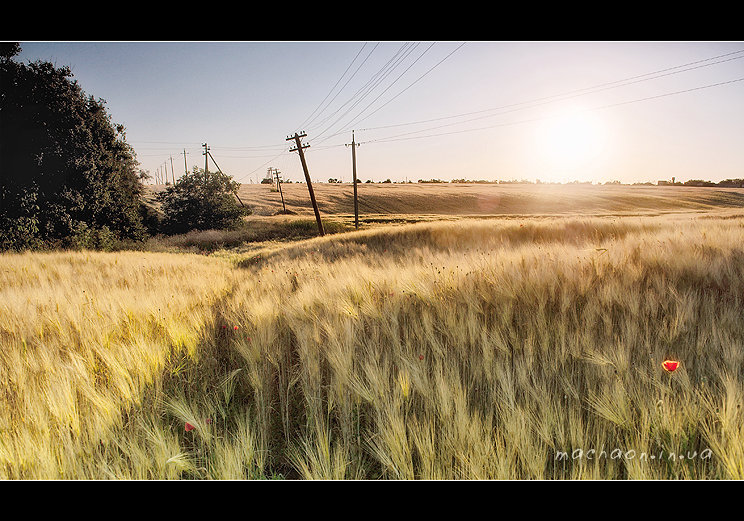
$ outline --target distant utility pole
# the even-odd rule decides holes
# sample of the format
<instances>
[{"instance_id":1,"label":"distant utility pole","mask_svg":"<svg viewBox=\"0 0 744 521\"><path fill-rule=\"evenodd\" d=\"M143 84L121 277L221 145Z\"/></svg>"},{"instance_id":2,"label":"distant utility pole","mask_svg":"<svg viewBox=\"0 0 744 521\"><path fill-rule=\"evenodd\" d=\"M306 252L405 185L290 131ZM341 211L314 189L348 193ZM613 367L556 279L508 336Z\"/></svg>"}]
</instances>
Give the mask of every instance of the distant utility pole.
<instances>
[{"instance_id":1,"label":"distant utility pole","mask_svg":"<svg viewBox=\"0 0 744 521\"><path fill-rule=\"evenodd\" d=\"M183 151L184 160L185 174L188 175L188 169L187 165L186 156L187 154L185 148Z\"/></svg>"},{"instance_id":2,"label":"distant utility pole","mask_svg":"<svg viewBox=\"0 0 744 521\"><path fill-rule=\"evenodd\" d=\"M176 181L175 180L175 171L173 166L173 162L172 155L170 156L171 168L171 169L173 185L175 185Z\"/></svg>"},{"instance_id":3,"label":"distant utility pole","mask_svg":"<svg viewBox=\"0 0 744 521\"><path fill-rule=\"evenodd\" d=\"M303 150L305 148L307 148L311 145L302 145L300 139L307 136L304 130L301 134L295 133L294 136L287 136L286 141L295 140L295 147L290 149L290 152L294 151L298 151L307 185L314 211L320 235L324 237L324 231L312 185L312 182L308 170Z\"/></svg>"},{"instance_id":4,"label":"distant utility pole","mask_svg":"<svg viewBox=\"0 0 744 521\"><path fill-rule=\"evenodd\" d=\"M286 215L286 208L283 196L281 185L281 181L280 176L279 177L280 172L279 170L275 168L274 171L275 177L276 175L276 180L279 190L282 201L284 214L285 213Z\"/></svg>"},{"instance_id":5,"label":"distant utility pole","mask_svg":"<svg viewBox=\"0 0 744 521\"><path fill-rule=\"evenodd\" d=\"M203 154L205 157L205 169L204 167L205 176L208 172L208 154L210 149L209 148L206 143L203 144L204 150Z\"/></svg>"},{"instance_id":6,"label":"distant utility pole","mask_svg":"<svg viewBox=\"0 0 744 521\"><path fill-rule=\"evenodd\" d=\"M355 227L357 230L359 226L358 211L357 182L356 161L355 149L360 145L355 142L354 135L354 131L352 131L352 140L351 144L346 144L346 146L351 146L352 150L353 176L353 183L354 203L355 223Z\"/></svg>"}]
</instances>

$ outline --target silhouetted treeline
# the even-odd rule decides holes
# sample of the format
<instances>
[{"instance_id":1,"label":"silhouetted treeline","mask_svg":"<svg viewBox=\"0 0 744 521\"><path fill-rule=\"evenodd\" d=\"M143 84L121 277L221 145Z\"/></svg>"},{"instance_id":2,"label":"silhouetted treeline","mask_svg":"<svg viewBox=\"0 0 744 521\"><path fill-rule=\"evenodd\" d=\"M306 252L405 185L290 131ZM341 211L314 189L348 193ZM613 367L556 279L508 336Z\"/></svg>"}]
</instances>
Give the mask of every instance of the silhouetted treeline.
<instances>
[{"instance_id":1,"label":"silhouetted treeline","mask_svg":"<svg viewBox=\"0 0 744 521\"><path fill-rule=\"evenodd\" d=\"M684 186L704 186L727 187L744 187L744 179L727 179L716 183L710 181L696 180L689 180L681 184Z\"/></svg>"}]
</instances>

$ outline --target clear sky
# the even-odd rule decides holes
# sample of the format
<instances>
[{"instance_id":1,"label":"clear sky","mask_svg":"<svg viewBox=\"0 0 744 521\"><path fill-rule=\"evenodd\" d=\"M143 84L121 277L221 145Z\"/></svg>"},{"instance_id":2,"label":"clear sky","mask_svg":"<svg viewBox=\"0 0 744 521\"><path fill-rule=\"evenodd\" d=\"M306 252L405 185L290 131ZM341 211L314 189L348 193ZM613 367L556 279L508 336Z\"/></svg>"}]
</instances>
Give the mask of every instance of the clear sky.
<instances>
[{"instance_id":1,"label":"clear sky","mask_svg":"<svg viewBox=\"0 0 744 521\"><path fill-rule=\"evenodd\" d=\"M350 183L352 172L350 141L355 130L358 177L362 180L474 179L505 180L655 182L663 178L718 180L744 176L744 42L624 41L458 41L174 42L33 42L21 42L20 61L43 60L70 67L85 94L104 99L113 122L123 124L142 168L154 174L158 168L172 176L171 159L177 177L186 167L204 166L202 143L207 143L219 168L241 182L258 182L270 167L280 169L283 178L298 181L304 178L298 155L285 138L296 131L306 131L306 157L312 180L324 182L333 177Z\"/></svg>"}]
</instances>

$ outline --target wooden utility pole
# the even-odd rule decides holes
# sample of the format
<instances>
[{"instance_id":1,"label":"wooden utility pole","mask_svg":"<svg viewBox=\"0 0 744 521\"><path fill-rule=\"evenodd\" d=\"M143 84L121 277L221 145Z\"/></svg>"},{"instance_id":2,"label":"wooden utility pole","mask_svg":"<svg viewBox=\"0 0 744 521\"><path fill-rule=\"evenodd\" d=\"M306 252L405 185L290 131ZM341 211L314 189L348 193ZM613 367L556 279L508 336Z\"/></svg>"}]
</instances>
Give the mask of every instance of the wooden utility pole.
<instances>
[{"instance_id":1,"label":"wooden utility pole","mask_svg":"<svg viewBox=\"0 0 744 521\"><path fill-rule=\"evenodd\" d=\"M355 149L360 145L355 142L354 135L354 131L352 131L352 140L351 144L346 144L346 146L351 146L352 150L353 176L353 183L354 203L355 223L355 227L357 230L359 226L358 213L357 181L356 164L356 160Z\"/></svg>"},{"instance_id":2,"label":"wooden utility pole","mask_svg":"<svg viewBox=\"0 0 744 521\"><path fill-rule=\"evenodd\" d=\"M274 169L273 167L268 167L267 172L264 179L261 183L268 184L267 181L270 180L271 184L275 184L275 177L273 173ZM278 190L278 187L275 187L270 190L274 192L274 189Z\"/></svg>"},{"instance_id":3,"label":"wooden utility pole","mask_svg":"<svg viewBox=\"0 0 744 521\"><path fill-rule=\"evenodd\" d=\"M279 173L278 169L274 169L274 172L276 176L276 180L279 190L282 201L284 214L285 213L286 215L286 208L283 196L281 185L281 181L279 176L280 172Z\"/></svg>"},{"instance_id":4,"label":"wooden utility pole","mask_svg":"<svg viewBox=\"0 0 744 521\"><path fill-rule=\"evenodd\" d=\"M290 152L294 151L298 151L307 185L314 211L320 235L324 237L324 231L320 215L314 193L311 180L304 155L303 149L308 147L311 145L302 145L300 139L307 136L304 130L301 134L295 133L294 136L289 136L285 139L288 141L295 140L295 147L290 149Z\"/></svg>"},{"instance_id":5,"label":"wooden utility pole","mask_svg":"<svg viewBox=\"0 0 744 521\"><path fill-rule=\"evenodd\" d=\"M175 185L176 181L175 180L175 171L173 166L173 162L172 155L170 156L171 168L171 169L173 185Z\"/></svg>"},{"instance_id":6,"label":"wooden utility pole","mask_svg":"<svg viewBox=\"0 0 744 521\"><path fill-rule=\"evenodd\" d=\"M206 143L203 144L204 150L203 154L205 157L205 169L204 167L205 176L208 172L208 158L209 148Z\"/></svg>"},{"instance_id":7,"label":"wooden utility pole","mask_svg":"<svg viewBox=\"0 0 744 521\"><path fill-rule=\"evenodd\" d=\"M188 170L186 156L186 151L184 148L183 152L184 160L185 174L188 175Z\"/></svg>"}]
</instances>

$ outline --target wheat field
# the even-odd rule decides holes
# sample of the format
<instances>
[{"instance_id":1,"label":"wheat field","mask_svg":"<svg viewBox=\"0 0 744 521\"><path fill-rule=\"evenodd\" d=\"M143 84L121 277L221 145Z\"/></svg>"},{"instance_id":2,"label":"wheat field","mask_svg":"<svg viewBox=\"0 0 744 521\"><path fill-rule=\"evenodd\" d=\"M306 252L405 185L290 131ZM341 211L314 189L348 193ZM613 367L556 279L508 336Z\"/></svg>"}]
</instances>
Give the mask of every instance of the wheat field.
<instances>
[{"instance_id":1,"label":"wheat field","mask_svg":"<svg viewBox=\"0 0 744 521\"><path fill-rule=\"evenodd\" d=\"M744 470L744 215L740 211L634 216L564 216L434 221L395 226L389 225L211 256L158 252L71 252L4 254L0 261L0 479L742 479ZM665 359L680 360L680 368L670 374L661 367Z\"/></svg>"},{"instance_id":2,"label":"wheat field","mask_svg":"<svg viewBox=\"0 0 744 521\"><path fill-rule=\"evenodd\" d=\"M361 215L435 215L439 218L451 215L498 215L502 216L551 215L656 214L673 211L707 211L725 208L741 208L744 204L744 190L735 188L710 188L669 186L566 184L507 184L453 183L369 184L361 182L358 186L359 211ZM353 184L314 183L313 188L320 210L327 214L353 214ZM251 206L257 214L271 214L283 209L280 194L266 185L242 184L239 192L241 199ZM287 209L299 214L312 215L312 209L306 184L282 184L282 193Z\"/></svg>"},{"instance_id":3,"label":"wheat field","mask_svg":"<svg viewBox=\"0 0 744 521\"><path fill-rule=\"evenodd\" d=\"M477 215L517 216L538 215L553 215L576 216L659 214L678 211L689 212L709 212L724 208L739 209L744 205L744 190L737 188L677 186L620 185L507 183L495 184L467 183L358 183L358 203L360 215L367 221L371 218L402 216L408 217L435 216L440 219L450 216ZM285 209L292 214L312 216L313 212L307 185L300 183L282 183L282 193L267 184L241 184L238 193L240 200L257 216L275 215ZM349 183L313 183L313 189L320 212L324 215L354 215L353 185ZM164 189L163 185L147 185L145 197L155 205L154 195Z\"/></svg>"}]
</instances>

